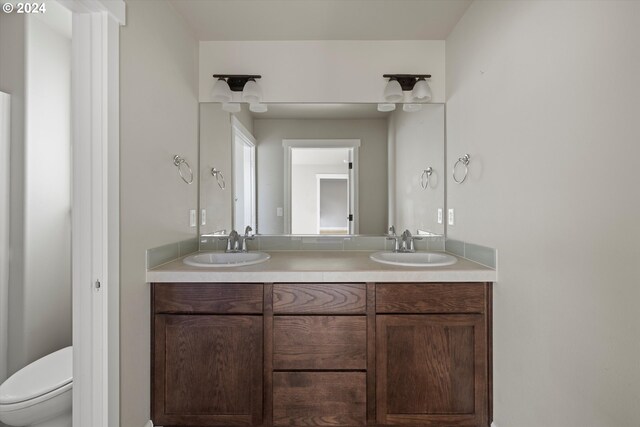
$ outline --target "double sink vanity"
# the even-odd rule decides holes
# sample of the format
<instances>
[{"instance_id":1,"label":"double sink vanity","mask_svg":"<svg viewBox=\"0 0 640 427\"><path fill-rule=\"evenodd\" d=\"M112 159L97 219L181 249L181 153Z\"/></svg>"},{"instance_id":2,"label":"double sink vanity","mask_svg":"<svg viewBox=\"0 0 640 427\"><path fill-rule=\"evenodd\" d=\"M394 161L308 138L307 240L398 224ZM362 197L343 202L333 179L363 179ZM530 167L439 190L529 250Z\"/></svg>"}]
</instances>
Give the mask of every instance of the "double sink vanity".
<instances>
[{"instance_id":1,"label":"double sink vanity","mask_svg":"<svg viewBox=\"0 0 640 427\"><path fill-rule=\"evenodd\" d=\"M228 231L274 226L273 218L260 210L260 203L250 209L252 189L244 185L239 195L234 184L231 211L207 215L214 223L200 229L200 251L150 269L146 279L151 284L152 336L151 415L155 426L446 426L489 427L492 417L492 359L491 355L492 285L496 278L496 270L444 251L444 227L435 221L437 208L444 206L443 196L434 198L424 209L420 204L435 194L419 192L420 200L405 206L390 201L402 195L400 190L386 201L380 238L358 238L354 233L375 223L368 217L349 214L345 223L332 217L321 205L322 187L318 179L314 225L296 220L295 191L291 188L285 211L280 237L260 237L255 242L233 233L228 237L239 240L236 246L221 240ZM229 197L230 189L215 182L215 186L201 183L201 206L215 206L204 199ZM205 118L213 107L204 105L201 111L201 169L215 166L203 154L214 149L202 147L207 137ZM401 237L384 233L393 220L408 230ZM260 128L272 128L254 121L258 159L269 156L260 152ZM295 228L314 227L316 235L295 236ZM347 194L359 191L354 178L347 173ZM432 185L443 187L444 165L432 165L441 175ZM333 152L315 158L319 164L337 158ZM237 168L230 167L228 182L238 183ZM424 240L414 248L409 227ZM440 248L428 251L430 238L443 242ZM317 173L341 175L335 167ZM394 126L397 130L406 117L397 117ZM397 154L385 172L390 176ZM359 148L364 159L367 141ZM327 186L327 197L337 188ZM419 185L420 169L413 180ZM347 201L348 212L355 208ZM289 110L276 110L281 116Z\"/></svg>"}]
</instances>

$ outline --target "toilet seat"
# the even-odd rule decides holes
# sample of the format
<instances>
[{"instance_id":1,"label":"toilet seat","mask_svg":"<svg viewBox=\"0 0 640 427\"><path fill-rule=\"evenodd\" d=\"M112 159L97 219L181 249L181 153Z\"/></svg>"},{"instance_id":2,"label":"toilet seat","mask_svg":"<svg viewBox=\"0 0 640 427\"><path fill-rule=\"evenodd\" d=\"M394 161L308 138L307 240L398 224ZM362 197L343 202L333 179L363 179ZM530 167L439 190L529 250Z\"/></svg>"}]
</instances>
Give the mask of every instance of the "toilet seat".
<instances>
[{"instance_id":1,"label":"toilet seat","mask_svg":"<svg viewBox=\"0 0 640 427\"><path fill-rule=\"evenodd\" d=\"M67 347L39 359L23 368L14 374L0 386L0 412L8 412L26 408L48 400L67 392L72 389L72 347Z\"/></svg>"},{"instance_id":2,"label":"toilet seat","mask_svg":"<svg viewBox=\"0 0 640 427\"><path fill-rule=\"evenodd\" d=\"M60 388L55 390L51 392L33 399L23 401L18 403L8 404L0 403L0 414L25 409L38 404L42 403L59 396L66 392L70 392L72 388L72 382Z\"/></svg>"}]
</instances>

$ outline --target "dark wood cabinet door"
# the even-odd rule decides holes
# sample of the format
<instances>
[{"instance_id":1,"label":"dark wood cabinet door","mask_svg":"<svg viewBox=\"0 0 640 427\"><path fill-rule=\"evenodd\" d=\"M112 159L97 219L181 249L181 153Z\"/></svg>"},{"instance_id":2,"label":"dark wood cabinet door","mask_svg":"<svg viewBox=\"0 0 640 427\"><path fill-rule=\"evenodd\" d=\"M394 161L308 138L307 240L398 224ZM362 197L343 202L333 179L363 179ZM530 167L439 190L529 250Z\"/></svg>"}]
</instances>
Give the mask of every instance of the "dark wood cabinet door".
<instances>
[{"instance_id":1,"label":"dark wood cabinet door","mask_svg":"<svg viewBox=\"0 0 640 427\"><path fill-rule=\"evenodd\" d=\"M485 321L483 315L379 315L376 319L376 379L377 423L387 425L454 426L484 427L488 425L487 406L487 355Z\"/></svg>"},{"instance_id":2,"label":"dark wood cabinet door","mask_svg":"<svg viewBox=\"0 0 640 427\"><path fill-rule=\"evenodd\" d=\"M153 422L158 425L179 426L217 426L262 425L262 383L263 349L262 316L236 315L156 315L154 327L153 374Z\"/></svg>"}]
</instances>

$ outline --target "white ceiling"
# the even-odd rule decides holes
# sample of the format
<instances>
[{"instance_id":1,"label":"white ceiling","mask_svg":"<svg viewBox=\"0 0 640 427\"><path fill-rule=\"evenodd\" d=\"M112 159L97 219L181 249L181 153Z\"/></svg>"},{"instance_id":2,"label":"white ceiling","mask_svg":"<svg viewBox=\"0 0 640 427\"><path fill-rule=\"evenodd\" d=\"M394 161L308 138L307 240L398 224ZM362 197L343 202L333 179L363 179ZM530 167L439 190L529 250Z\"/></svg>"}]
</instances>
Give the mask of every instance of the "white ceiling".
<instances>
[{"instance_id":1,"label":"white ceiling","mask_svg":"<svg viewBox=\"0 0 640 427\"><path fill-rule=\"evenodd\" d=\"M445 40L473 0L170 0L176 10L182 15L201 41L232 40Z\"/></svg>"}]
</instances>

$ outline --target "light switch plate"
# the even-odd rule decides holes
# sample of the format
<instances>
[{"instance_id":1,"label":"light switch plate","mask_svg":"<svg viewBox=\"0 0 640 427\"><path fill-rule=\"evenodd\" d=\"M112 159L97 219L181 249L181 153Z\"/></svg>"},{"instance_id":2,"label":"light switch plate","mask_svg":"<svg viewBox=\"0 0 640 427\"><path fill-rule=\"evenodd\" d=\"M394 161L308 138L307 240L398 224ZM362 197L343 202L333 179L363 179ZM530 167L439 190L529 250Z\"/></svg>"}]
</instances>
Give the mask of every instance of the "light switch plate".
<instances>
[{"instance_id":1,"label":"light switch plate","mask_svg":"<svg viewBox=\"0 0 640 427\"><path fill-rule=\"evenodd\" d=\"M281 207L277 207L276 212L277 210L277 215L278 217L282 217L283 215L283 208Z\"/></svg>"},{"instance_id":2,"label":"light switch plate","mask_svg":"<svg viewBox=\"0 0 640 427\"><path fill-rule=\"evenodd\" d=\"M197 210L194 209L190 210L190 227L196 227L197 225L197 216L196 211Z\"/></svg>"},{"instance_id":3,"label":"light switch plate","mask_svg":"<svg viewBox=\"0 0 640 427\"><path fill-rule=\"evenodd\" d=\"M438 224L442 224L443 222L443 210L442 208L438 208L437 211L437 222Z\"/></svg>"},{"instance_id":4,"label":"light switch plate","mask_svg":"<svg viewBox=\"0 0 640 427\"><path fill-rule=\"evenodd\" d=\"M452 209L448 209L448 225L453 226L455 225L455 216L454 209L450 208Z\"/></svg>"},{"instance_id":5,"label":"light switch plate","mask_svg":"<svg viewBox=\"0 0 640 427\"><path fill-rule=\"evenodd\" d=\"M206 225L206 209L201 209L201 225Z\"/></svg>"}]
</instances>

